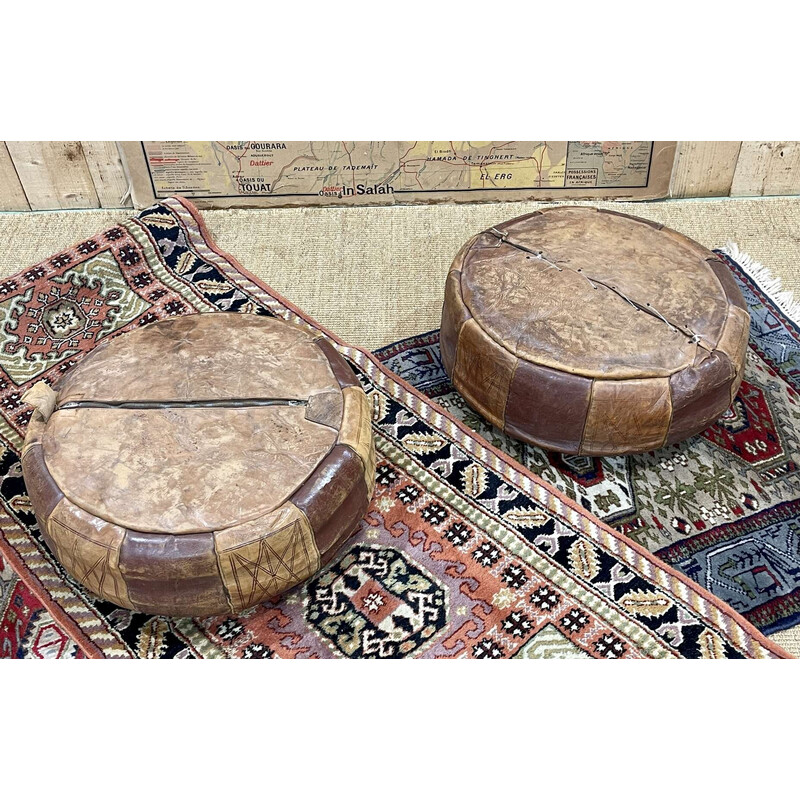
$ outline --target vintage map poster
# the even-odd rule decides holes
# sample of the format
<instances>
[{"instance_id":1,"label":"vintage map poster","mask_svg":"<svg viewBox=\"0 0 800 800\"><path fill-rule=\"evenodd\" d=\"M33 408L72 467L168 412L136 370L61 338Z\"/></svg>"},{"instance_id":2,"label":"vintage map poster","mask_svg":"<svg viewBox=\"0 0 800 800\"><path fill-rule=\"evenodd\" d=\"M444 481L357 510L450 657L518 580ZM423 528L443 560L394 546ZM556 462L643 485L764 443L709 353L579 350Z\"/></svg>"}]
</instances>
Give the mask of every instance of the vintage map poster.
<instances>
[{"instance_id":1,"label":"vintage map poster","mask_svg":"<svg viewBox=\"0 0 800 800\"><path fill-rule=\"evenodd\" d=\"M452 202L498 200L604 198L646 199L667 196L676 143L644 141L373 141L248 141L198 141L120 142L137 207L176 193L207 207Z\"/></svg>"}]
</instances>

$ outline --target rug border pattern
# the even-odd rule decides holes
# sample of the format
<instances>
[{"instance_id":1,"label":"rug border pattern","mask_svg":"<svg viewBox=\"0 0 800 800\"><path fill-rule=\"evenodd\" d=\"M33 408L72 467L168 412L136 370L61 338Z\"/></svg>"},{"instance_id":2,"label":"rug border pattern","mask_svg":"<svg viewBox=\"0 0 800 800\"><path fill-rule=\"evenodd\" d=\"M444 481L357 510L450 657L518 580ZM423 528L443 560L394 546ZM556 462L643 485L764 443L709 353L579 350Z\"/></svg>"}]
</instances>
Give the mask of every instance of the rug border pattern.
<instances>
[{"instance_id":1,"label":"rug border pattern","mask_svg":"<svg viewBox=\"0 0 800 800\"><path fill-rule=\"evenodd\" d=\"M180 220L192 249L222 272L233 286L238 286L265 305L275 315L292 321L316 333L322 333L381 389L420 416L424 421L519 490L528 495L562 521L623 561L628 567L667 591L703 617L708 624L722 633L743 653L756 658L771 657L792 658L789 654L762 634L734 610L621 533L615 531L568 498L498 450L400 378L391 374L366 350L348 345L242 267L234 257L218 249L193 203L181 198L167 198L159 203L171 210ZM53 616L90 657L129 657L133 654L120 638L104 630L95 612L82 602L75 606L77 596L63 597L63 588L51 592L21 559L9 539L8 546L0 537L0 546L14 568L33 579L29 586ZM181 631L186 638L193 638L192 648L205 650L214 655L220 654L216 645L204 636L197 642L197 627L192 622L191 631ZM45 559L44 563L54 580L62 583L54 567ZM3 514L0 520L5 532L12 519ZM140 229L144 226L135 219L125 220ZM32 552L28 557L42 559L42 553ZM82 612L81 624L72 615ZM71 605L60 607L65 599Z\"/></svg>"}]
</instances>

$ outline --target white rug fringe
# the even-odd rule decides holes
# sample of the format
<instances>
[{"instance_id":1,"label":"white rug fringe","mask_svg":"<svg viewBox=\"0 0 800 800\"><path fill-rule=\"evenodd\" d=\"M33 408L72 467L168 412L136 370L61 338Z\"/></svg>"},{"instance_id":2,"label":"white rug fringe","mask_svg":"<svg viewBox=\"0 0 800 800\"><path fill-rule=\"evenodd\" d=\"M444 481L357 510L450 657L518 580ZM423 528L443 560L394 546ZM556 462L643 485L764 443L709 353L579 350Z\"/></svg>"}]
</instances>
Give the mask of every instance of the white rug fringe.
<instances>
[{"instance_id":1,"label":"white rug fringe","mask_svg":"<svg viewBox=\"0 0 800 800\"><path fill-rule=\"evenodd\" d=\"M767 267L755 260L748 254L740 250L736 243L729 241L721 251L732 258L759 286L770 298L795 324L800 325L800 300L796 299L792 291L783 289L781 279L773 274Z\"/></svg>"}]
</instances>

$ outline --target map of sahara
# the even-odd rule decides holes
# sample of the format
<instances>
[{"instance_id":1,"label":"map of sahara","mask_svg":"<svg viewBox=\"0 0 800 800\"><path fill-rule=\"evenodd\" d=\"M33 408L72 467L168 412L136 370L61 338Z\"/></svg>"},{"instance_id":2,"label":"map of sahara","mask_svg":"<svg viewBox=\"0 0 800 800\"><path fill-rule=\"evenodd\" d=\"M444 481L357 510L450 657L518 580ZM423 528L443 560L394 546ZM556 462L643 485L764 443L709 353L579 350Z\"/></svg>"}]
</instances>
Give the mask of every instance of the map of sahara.
<instances>
[{"instance_id":1,"label":"map of sahara","mask_svg":"<svg viewBox=\"0 0 800 800\"><path fill-rule=\"evenodd\" d=\"M530 190L632 189L648 187L654 142L637 141L489 142L462 141L448 142L308 142L226 141L202 142L164 141L141 143L156 198L178 193L191 198L234 198L241 197L378 199L375 195L431 195L432 200L439 193L525 191Z\"/></svg>"}]
</instances>

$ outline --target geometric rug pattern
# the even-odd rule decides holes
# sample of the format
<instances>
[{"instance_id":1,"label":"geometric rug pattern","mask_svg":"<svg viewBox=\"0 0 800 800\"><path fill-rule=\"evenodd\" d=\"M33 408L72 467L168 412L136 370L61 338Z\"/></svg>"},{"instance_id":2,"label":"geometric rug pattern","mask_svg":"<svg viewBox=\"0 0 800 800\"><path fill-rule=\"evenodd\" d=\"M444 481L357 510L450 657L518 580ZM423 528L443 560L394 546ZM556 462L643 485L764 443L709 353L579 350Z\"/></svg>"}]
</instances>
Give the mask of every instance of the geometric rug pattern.
<instances>
[{"instance_id":1,"label":"geometric rug pattern","mask_svg":"<svg viewBox=\"0 0 800 800\"><path fill-rule=\"evenodd\" d=\"M370 354L340 341L216 248L192 204L172 197L0 283L0 654L12 658L220 658L778 658L787 656L729 606L675 570L485 440L400 379ZM243 613L200 619L174 619L128 611L102 600L69 577L45 545L34 518L20 469L19 450L32 409L20 397L35 380L55 381L102 341L170 316L220 311L276 316L327 337L352 366L370 402L377 455L376 491L359 528L326 568L276 602L262 604Z\"/></svg>"}]
</instances>

